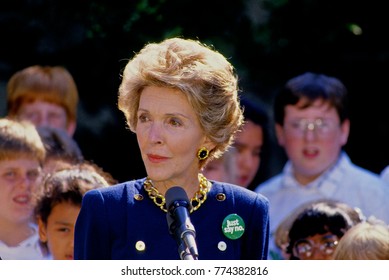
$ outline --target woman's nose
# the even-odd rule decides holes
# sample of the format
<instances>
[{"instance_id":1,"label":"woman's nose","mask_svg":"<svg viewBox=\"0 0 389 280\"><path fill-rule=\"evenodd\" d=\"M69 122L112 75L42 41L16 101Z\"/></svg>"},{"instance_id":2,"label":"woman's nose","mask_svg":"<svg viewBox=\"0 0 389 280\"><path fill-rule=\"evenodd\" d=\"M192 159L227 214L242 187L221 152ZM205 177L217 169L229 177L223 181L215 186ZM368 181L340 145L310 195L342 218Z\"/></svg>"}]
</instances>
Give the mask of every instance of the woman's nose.
<instances>
[{"instance_id":1,"label":"woman's nose","mask_svg":"<svg viewBox=\"0 0 389 280\"><path fill-rule=\"evenodd\" d=\"M162 139L162 131L161 126L157 123L154 122L150 127L149 134L149 140L153 143L157 143L159 144L163 142Z\"/></svg>"}]
</instances>

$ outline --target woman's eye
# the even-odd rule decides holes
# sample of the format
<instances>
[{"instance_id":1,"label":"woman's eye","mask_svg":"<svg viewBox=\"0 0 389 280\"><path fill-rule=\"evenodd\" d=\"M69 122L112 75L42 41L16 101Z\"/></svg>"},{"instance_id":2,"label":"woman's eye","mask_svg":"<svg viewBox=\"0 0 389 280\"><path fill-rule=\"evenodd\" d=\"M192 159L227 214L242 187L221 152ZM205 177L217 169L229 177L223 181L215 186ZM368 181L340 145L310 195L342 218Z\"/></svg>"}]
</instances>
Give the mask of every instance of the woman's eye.
<instances>
[{"instance_id":1,"label":"woman's eye","mask_svg":"<svg viewBox=\"0 0 389 280\"><path fill-rule=\"evenodd\" d=\"M148 121L150 119L145 115L143 114L138 116L138 120L143 123Z\"/></svg>"},{"instance_id":2,"label":"woman's eye","mask_svg":"<svg viewBox=\"0 0 389 280\"><path fill-rule=\"evenodd\" d=\"M173 126L181 126L181 122L179 120L175 119L170 119L169 123Z\"/></svg>"}]
</instances>

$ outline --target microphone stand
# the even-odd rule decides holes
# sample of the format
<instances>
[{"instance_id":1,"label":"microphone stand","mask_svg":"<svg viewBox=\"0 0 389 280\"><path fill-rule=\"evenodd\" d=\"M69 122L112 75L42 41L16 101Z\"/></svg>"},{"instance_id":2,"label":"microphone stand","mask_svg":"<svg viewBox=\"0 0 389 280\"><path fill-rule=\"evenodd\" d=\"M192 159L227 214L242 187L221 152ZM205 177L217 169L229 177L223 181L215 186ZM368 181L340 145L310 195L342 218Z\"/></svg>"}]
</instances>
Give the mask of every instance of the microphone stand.
<instances>
[{"instance_id":1,"label":"microphone stand","mask_svg":"<svg viewBox=\"0 0 389 280\"><path fill-rule=\"evenodd\" d=\"M198 260L198 256L191 254L188 248L185 244L186 243L181 243L178 249L178 252L181 260Z\"/></svg>"}]
</instances>

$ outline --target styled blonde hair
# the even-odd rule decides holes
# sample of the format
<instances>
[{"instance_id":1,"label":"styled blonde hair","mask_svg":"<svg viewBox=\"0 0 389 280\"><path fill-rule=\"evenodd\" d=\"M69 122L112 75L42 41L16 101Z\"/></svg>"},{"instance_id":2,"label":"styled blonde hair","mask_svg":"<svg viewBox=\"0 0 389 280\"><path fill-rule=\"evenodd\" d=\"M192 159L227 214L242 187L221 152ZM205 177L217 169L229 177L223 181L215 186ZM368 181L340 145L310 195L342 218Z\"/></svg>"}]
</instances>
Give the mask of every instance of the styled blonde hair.
<instances>
[{"instance_id":1,"label":"styled blonde hair","mask_svg":"<svg viewBox=\"0 0 389 280\"><path fill-rule=\"evenodd\" d=\"M370 219L365 222L360 223L354 226L346 232L344 236L340 240L334 254L333 258L336 260L389 260L389 228L385 223L379 220Z\"/></svg>"},{"instance_id":2,"label":"styled blonde hair","mask_svg":"<svg viewBox=\"0 0 389 280\"><path fill-rule=\"evenodd\" d=\"M8 116L13 117L17 116L21 105L38 100L40 100L56 104L64 108L67 114L68 122L72 121L76 121L78 98L79 100L78 91L74 79L67 69L61 66L45 66L35 65L23 69L15 73L9 80L7 86L7 104Z\"/></svg>"},{"instance_id":3,"label":"styled blonde hair","mask_svg":"<svg viewBox=\"0 0 389 280\"><path fill-rule=\"evenodd\" d=\"M135 132L137 121L137 112L142 91L145 87L152 86L165 87L179 90L184 93L197 114L201 126L205 133L216 145L207 160L201 162L202 167L211 158L220 156L231 144L235 134L242 124L243 118L238 96L237 76L233 67L224 56L210 47L198 41L179 38L171 38L158 43L152 43L148 44L128 62L123 72L122 82L119 89L118 107L125 115L129 129Z\"/></svg>"}]
</instances>

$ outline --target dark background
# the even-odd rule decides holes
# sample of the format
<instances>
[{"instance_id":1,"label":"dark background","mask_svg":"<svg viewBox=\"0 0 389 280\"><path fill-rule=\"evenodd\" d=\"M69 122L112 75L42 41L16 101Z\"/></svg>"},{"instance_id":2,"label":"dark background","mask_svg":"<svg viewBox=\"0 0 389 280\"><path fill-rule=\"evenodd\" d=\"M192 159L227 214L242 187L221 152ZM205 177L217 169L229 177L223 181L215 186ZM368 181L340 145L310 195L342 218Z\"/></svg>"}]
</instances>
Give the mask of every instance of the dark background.
<instances>
[{"instance_id":1,"label":"dark background","mask_svg":"<svg viewBox=\"0 0 389 280\"><path fill-rule=\"evenodd\" d=\"M92 160L120 181L136 178L146 175L134 135L126 129L124 117L116 106L120 74L127 61L148 42L159 41L167 37L178 36L198 39L214 46L234 64L240 77L242 90L256 100L265 104L271 113L270 105L274 95L287 79L306 71L320 72L340 78L349 90L351 109L351 134L346 149L354 163L378 173L389 163L389 109L387 103L389 73L388 18L385 1L325 0L234 0L154 0L102 1L72 0L62 1L46 0L7 0L0 3L0 114L5 117L5 87L8 79L16 71L33 64L65 66L73 75L78 86L80 97L78 124L75 136L86 158ZM271 158L263 163L271 167L267 177L279 173L285 159L281 149L273 142Z\"/></svg>"}]
</instances>

